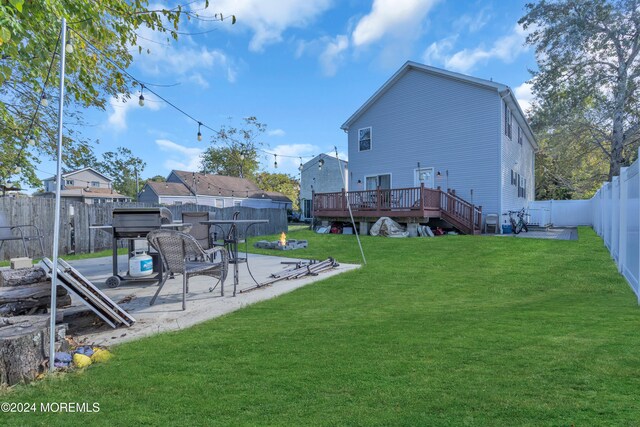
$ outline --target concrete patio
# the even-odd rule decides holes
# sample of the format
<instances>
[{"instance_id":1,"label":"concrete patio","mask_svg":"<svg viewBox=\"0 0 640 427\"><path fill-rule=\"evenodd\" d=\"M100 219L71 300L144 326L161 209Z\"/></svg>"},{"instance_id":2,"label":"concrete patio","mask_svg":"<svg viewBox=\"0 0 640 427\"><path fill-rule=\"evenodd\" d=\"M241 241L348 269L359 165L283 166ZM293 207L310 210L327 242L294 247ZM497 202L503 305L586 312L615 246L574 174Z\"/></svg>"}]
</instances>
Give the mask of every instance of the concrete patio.
<instances>
[{"instance_id":1,"label":"concrete patio","mask_svg":"<svg viewBox=\"0 0 640 427\"><path fill-rule=\"evenodd\" d=\"M267 286L244 293L239 292L256 285L250 275L246 263L239 263L239 281L237 297L233 297L233 268L232 264L224 288L224 296L221 296L219 286L210 293L208 288L215 283L210 277L192 277L189 281L189 292L187 296L186 310L182 311L182 277L178 274L175 279L168 280L153 306L148 305L157 289L157 282L146 282L126 283L116 288L108 288L105 284L106 279L112 275L111 257L73 261L70 264L137 320L131 327L119 327L115 329L103 324L81 301L74 297L72 308L65 309L65 321L70 321L69 333L77 342L101 345L112 345L167 331L179 330L234 311L255 303L272 298L338 274L356 269L360 265L344 264L315 276L309 276L292 280L283 280ZM248 254L248 267L258 283L263 283L273 274L292 266L280 263L298 261L298 259ZM122 270L127 264L127 255L122 255L119 259L119 265Z\"/></svg>"}]
</instances>

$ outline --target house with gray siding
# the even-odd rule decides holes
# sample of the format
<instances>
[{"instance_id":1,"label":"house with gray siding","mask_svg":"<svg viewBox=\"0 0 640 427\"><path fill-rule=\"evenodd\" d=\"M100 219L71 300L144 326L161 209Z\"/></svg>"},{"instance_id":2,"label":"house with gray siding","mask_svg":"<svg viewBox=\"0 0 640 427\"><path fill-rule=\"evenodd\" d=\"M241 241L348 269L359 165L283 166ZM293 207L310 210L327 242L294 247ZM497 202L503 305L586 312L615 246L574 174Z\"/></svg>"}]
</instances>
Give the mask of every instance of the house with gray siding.
<instances>
[{"instance_id":1,"label":"house with gray siding","mask_svg":"<svg viewBox=\"0 0 640 427\"><path fill-rule=\"evenodd\" d=\"M256 184L246 179L219 175L173 170L167 178L166 182L158 182L148 181L138 195L138 201L170 205L195 204L220 208L239 206L258 208L274 208L291 209L292 201L282 193L262 191Z\"/></svg>"},{"instance_id":2,"label":"house with gray siding","mask_svg":"<svg viewBox=\"0 0 640 427\"><path fill-rule=\"evenodd\" d=\"M342 177L348 177L348 163L335 157L324 154L320 154L302 165L300 177L300 196L301 220L312 218L312 197L313 193L319 193L340 192L343 190L348 190L348 186ZM339 169L342 168L342 173Z\"/></svg>"},{"instance_id":3,"label":"house with gray siding","mask_svg":"<svg viewBox=\"0 0 640 427\"><path fill-rule=\"evenodd\" d=\"M366 205L360 213L361 222L372 221L387 208L389 215L404 223L426 223L433 218L444 219L457 227L456 219L446 217L466 215L475 223L468 232L478 232L487 214L498 214L526 207L535 195L534 156L539 147L512 90L507 85L408 61L340 127L348 134L349 170L349 188L362 187L368 200L376 196L368 192L379 191L390 201L378 200L374 215L367 215ZM334 201L324 198L320 203L327 218L337 213ZM398 190L424 188L423 193ZM352 203L358 204L358 194L354 194Z\"/></svg>"},{"instance_id":4,"label":"house with gray siding","mask_svg":"<svg viewBox=\"0 0 640 427\"><path fill-rule=\"evenodd\" d=\"M62 182L60 185L61 190L60 195L64 200L81 202L89 204L94 204L120 202L131 202L131 197L120 194L113 190L112 185L112 179L91 168L85 168L78 170L72 171L62 174ZM56 193L56 177L51 177L43 181L45 191L33 194L37 197L54 198Z\"/></svg>"}]
</instances>

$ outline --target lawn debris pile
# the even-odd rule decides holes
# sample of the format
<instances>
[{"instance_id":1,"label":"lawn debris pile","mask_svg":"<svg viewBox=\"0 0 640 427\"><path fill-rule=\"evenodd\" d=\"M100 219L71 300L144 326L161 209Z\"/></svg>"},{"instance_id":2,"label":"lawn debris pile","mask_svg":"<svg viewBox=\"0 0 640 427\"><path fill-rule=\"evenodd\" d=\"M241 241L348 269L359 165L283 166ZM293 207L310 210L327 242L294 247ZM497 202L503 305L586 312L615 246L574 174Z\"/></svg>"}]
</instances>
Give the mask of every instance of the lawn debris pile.
<instances>
[{"instance_id":1,"label":"lawn debris pile","mask_svg":"<svg viewBox=\"0 0 640 427\"><path fill-rule=\"evenodd\" d=\"M322 272L338 267L340 265L331 257L324 261L314 260L310 260L291 262L284 262L282 263L291 266L280 272L271 274L269 279L264 282L252 287L241 290L240 293L251 291L262 287L267 286L282 280L289 280L301 278L307 276L316 276Z\"/></svg>"}]
</instances>

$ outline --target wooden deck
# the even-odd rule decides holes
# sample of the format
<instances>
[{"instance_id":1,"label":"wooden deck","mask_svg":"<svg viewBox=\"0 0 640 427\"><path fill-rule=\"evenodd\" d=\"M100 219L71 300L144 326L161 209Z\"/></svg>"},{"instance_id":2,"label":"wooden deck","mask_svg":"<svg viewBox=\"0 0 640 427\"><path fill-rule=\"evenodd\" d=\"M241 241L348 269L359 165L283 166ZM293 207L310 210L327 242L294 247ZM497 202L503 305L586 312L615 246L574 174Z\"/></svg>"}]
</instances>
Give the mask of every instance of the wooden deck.
<instances>
[{"instance_id":1,"label":"wooden deck","mask_svg":"<svg viewBox=\"0 0 640 427\"><path fill-rule=\"evenodd\" d=\"M480 234L482 222L482 206L475 206L452 193L444 192L438 189L433 189L422 187L418 187L384 190L379 189L363 191L328 193L313 193L313 214L315 218L325 218L338 219L349 218L347 200L350 205L355 221L374 221L383 216L395 219L399 222L425 222L431 218L439 218L446 221L465 234Z\"/></svg>"}]
</instances>

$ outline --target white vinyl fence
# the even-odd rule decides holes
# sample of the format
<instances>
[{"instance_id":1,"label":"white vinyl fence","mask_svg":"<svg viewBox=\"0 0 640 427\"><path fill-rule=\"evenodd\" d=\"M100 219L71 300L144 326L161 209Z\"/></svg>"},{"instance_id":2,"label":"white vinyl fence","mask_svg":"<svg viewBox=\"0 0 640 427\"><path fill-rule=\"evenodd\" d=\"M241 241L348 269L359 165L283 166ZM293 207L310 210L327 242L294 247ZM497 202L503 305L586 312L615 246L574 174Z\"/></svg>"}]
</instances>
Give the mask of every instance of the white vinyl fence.
<instances>
[{"instance_id":1,"label":"white vinyl fence","mask_svg":"<svg viewBox=\"0 0 640 427\"><path fill-rule=\"evenodd\" d=\"M593 227L597 234L603 238L604 243L609 250L620 271L630 284L640 303L640 240L639 236L640 226L640 206L639 202L640 192L640 159L627 168L622 168L619 177L614 177L612 181L604 184L592 198L593 206Z\"/></svg>"},{"instance_id":2,"label":"white vinyl fence","mask_svg":"<svg viewBox=\"0 0 640 427\"><path fill-rule=\"evenodd\" d=\"M550 200L546 201L536 201L529 203L528 212L530 216L529 223L533 225L548 226L552 225L558 227L585 225L591 226L593 223L593 215L592 200Z\"/></svg>"},{"instance_id":3,"label":"white vinyl fence","mask_svg":"<svg viewBox=\"0 0 640 427\"><path fill-rule=\"evenodd\" d=\"M620 177L614 177L611 182L604 183L591 200L537 201L529 203L530 223L543 226L569 226L590 225L603 240L605 245L609 250L621 273L629 283L638 298L640 303L640 194L640 160L636 160L631 166L621 169Z\"/></svg>"}]
</instances>

